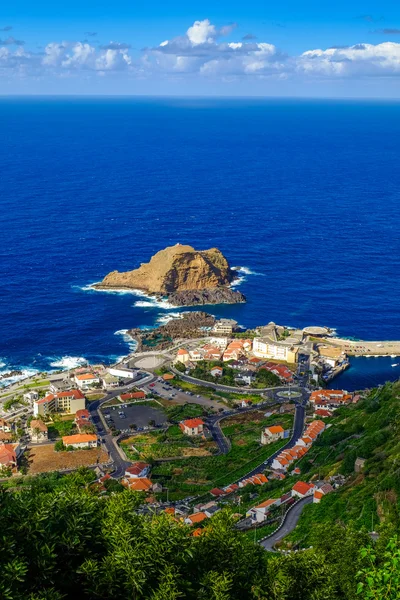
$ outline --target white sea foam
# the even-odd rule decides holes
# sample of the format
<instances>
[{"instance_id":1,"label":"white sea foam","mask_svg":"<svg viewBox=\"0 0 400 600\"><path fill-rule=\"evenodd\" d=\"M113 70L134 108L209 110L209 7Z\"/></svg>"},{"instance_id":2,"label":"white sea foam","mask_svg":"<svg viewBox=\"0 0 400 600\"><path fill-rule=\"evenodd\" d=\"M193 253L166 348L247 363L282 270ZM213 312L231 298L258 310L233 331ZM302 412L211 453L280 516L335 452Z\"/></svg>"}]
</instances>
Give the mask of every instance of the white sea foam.
<instances>
[{"instance_id":1,"label":"white sea foam","mask_svg":"<svg viewBox=\"0 0 400 600\"><path fill-rule=\"evenodd\" d=\"M254 271L246 267L240 267L237 269L237 272L242 273L246 275L250 275L265 276L265 275L266 274Z\"/></svg>"},{"instance_id":2,"label":"white sea foam","mask_svg":"<svg viewBox=\"0 0 400 600\"><path fill-rule=\"evenodd\" d=\"M130 352L134 352L136 349L138 345L137 341L133 339L129 334L128 336L128 331L127 329L123 329L115 332L114 335L118 335L122 336L124 342L128 344L130 351ZM121 360L126 357L124 356L125 357L120 357L120 361Z\"/></svg>"},{"instance_id":3,"label":"white sea foam","mask_svg":"<svg viewBox=\"0 0 400 600\"><path fill-rule=\"evenodd\" d=\"M138 301L134 303L134 307L153 308L157 308L165 310L169 310L177 307L171 304L165 299L160 299L150 296L146 296L149 300Z\"/></svg>"},{"instance_id":4,"label":"white sea foam","mask_svg":"<svg viewBox=\"0 0 400 600\"><path fill-rule=\"evenodd\" d=\"M167 314L159 316L156 321L156 323L163 325L174 319L178 319L182 318L184 313L180 312L171 312Z\"/></svg>"},{"instance_id":5,"label":"white sea foam","mask_svg":"<svg viewBox=\"0 0 400 600\"><path fill-rule=\"evenodd\" d=\"M96 292L125 295L127 294L140 296L143 295L142 290L126 289L128 290L120 289L116 288L116 289L111 288L105 289L101 288L101 289L94 287L94 286L102 282L95 282L82 286L76 286L78 285L71 286L77 289L79 289L83 291Z\"/></svg>"},{"instance_id":6,"label":"white sea foam","mask_svg":"<svg viewBox=\"0 0 400 600\"><path fill-rule=\"evenodd\" d=\"M67 369L69 370L80 366L87 365L89 361L83 357L64 356L62 357L58 357L54 359L50 362L50 366L54 367L58 369Z\"/></svg>"},{"instance_id":7,"label":"white sea foam","mask_svg":"<svg viewBox=\"0 0 400 600\"><path fill-rule=\"evenodd\" d=\"M261 276L265 276L265 274L254 271L253 271L247 267L238 267L231 269L234 271L238 274L237 278L231 283L231 287L235 287L240 286L243 282L247 280L247 276L252 275Z\"/></svg>"},{"instance_id":8,"label":"white sea foam","mask_svg":"<svg viewBox=\"0 0 400 600\"><path fill-rule=\"evenodd\" d=\"M22 374L8 377L0 379L0 389L8 386L19 381L26 379L35 375L40 372L38 370L31 368L20 367L18 370L20 370ZM12 368L9 367L0 371L0 377L4 376L4 375L13 370L16 370L18 369ZM6 367L6 363L0 363L2 367Z\"/></svg>"}]
</instances>

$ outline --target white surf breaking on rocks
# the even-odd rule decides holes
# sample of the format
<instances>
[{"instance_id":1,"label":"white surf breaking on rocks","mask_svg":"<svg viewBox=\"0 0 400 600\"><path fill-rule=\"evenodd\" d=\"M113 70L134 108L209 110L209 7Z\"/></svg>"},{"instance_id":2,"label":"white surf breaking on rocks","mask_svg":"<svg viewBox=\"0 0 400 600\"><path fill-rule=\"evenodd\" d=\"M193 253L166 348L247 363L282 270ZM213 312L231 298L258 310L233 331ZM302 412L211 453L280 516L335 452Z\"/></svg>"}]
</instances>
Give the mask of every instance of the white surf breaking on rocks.
<instances>
[{"instance_id":1,"label":"white surf breaking on rocks","mask_svg":"<svg viewBox=\"0 0 400 600\"><path fill-rule=\"evenodd\" d=\"M29 367L23 367L17 368L9 367L6 362L2 361L0 363L0 388L6 387L15 383L22 381L39 373L38 369L34 369ZM20 374L12 375L7 378L7 374L13 371L20 371Z\"/></svg>"},{"instance_id":2,"label":"white surf breaking on rocks","mask_svg":"<svg viewBox=\"0 0 400 600\"><path fill-rule=\"evenodd\" d=\"M123 341L129 346L130 352L134 352L136 349L138 345L137 341L132 338L128 333L128 329L122 329L115 332L114 335L117 335L122 336ZM120 357L120 361L121 360L126 357L124 356L125 357Z\"/></svg>"},{"instance_id":3,"label":"white surf breaking on rocks","mask_svg":"<svg viewBox=\"0 0 400 600\"><path fill-rule=\"evenodd\" d=\"M50 366L56 368L60 369L67 370L73 369L78 367L88 365L88 361L84 357L65 356L61 357L56 357L51 359Z\"/></svg>"},{"instance_id":4,"label":"white surf breaking on rocks","mask_svg":"<svg viewBox=\"0 0 400 600\"><path fill-rule=\"evenodd\" d=\"M253 271L247 267L237 267L232 269L234 272L235 270L238 275L238 276L230 285L230 287L237 287L247 280L247 277L252 275L257 276L265 276L265 274L254 271Z\"/></svg>"}]
</instances>

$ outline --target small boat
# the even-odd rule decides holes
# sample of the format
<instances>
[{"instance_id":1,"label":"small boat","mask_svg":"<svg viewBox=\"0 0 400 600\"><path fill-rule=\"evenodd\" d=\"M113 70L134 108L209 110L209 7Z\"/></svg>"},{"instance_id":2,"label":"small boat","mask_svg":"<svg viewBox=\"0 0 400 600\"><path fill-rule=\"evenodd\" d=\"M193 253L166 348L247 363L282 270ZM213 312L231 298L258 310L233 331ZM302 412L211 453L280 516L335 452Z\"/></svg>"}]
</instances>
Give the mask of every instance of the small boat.
<instances>
[{"instance_id":1,"label":"small boat","mask_svg":"<svg viewBox=\"0 0 400 600\"><path fill-rule=\"evenodd\" d=\"M399 366L399 363L395 363L390 366L395 367Z\"/></svg>"}]
</instances>

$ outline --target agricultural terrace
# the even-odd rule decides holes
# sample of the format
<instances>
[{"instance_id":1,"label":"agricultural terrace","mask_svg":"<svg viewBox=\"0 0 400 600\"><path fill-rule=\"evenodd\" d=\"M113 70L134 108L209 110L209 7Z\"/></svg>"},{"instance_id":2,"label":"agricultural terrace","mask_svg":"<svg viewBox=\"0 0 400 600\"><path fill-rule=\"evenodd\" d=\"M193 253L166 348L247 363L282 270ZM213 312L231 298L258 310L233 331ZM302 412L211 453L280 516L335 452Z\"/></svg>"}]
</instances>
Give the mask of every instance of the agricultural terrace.
<instances>
[{"instance_id":1,"label":"agricultural terrace","mask_svg":"<svg viewBox=\"0 0 400 600\"><path fill-rule=\"evenodd\" d=\"M213 361L198 361L190 372L190 376L209 382L218 382L219 384L237 387L240 387L235 379L241 373L229 366L229 362ZM258 388L273 387L281 385L279 377L265 369L260 369L255 374L255 380L251 387ZM211 374L211 370L217 366L221 367L223 370L221 376L215 377Z\"/></svg>"},{"instance_id":2,"label":"agricultural terrace","mask_svg":"<svg viewBox=\"0 0 400 600\"><path fill-rule=\"evenodd\" d=\"M262 428L274 424L280 424L287 429L291 428L293 423L293 415L274 414L265 418L264 411L253 411L248 413L244 413L222 420L221 425L222 431L231 441L231 448L227 455L220 455L179 459L165 463L155 463L152 472L169 490L170 500L183 498L189 494L200 494L205 493L214 487L227 485L245 475L252 469L264 461L273 453L285 444L285 440L280 440L267 446L261 446L260 439Z\"/></svg>"},{"instance_id":3,"label":"agricultural terrace","mask_svg":"<svg viewBox=\"0 0 400 600\"><path fill-rule=\"evenodd\" d=\"M125 440L122 440L120 444L129 460L136 460L140 459L148 461L152 460L182 457L200 457L209 456L217 451L217 447L215 443L212 439L206 440L200 437L189 437L183 434L178 425L173 425L165 431L153 431L135 435Z\"/></svg>"}]
</instances>

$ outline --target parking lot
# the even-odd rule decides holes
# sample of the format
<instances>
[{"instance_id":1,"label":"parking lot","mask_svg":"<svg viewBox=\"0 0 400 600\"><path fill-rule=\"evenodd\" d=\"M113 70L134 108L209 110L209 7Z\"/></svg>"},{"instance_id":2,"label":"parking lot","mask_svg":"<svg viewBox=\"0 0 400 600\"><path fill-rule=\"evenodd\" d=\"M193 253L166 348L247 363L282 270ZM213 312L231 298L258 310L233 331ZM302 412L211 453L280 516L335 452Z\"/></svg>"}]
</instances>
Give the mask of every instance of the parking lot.
<instances>
[{"instance_id":1,"label":"parking lot","mask_svg":"<svg viewBox=\"0 0 400 600\"><path fill-rule=\"evenodd\" d=\"M165 382L158 381L145 387L148 392L152 392L166 399L170 399L175 403L181 404L190 403L194 403L199 404L208 408L212 408L215 410L219 410L224 405L205 397L190 392L181 391Z\"/></svg>"},{"instance_id":2,"label":"parking lot","mask_svg":"<svg viewBox=\"0 0 400 600\"><path fill-rule=\"evenodd\" d=\"M135 424L138 429L148 427L150 421L154 420L156 426L162 425L168 420L161 406L159 410L142 404L137 405L133 404L131 405L117 405L103 409L103 414L109 426L113 426L122 432L131 431L130 426L131 424Z\"/></svg>"}]
</instances>

